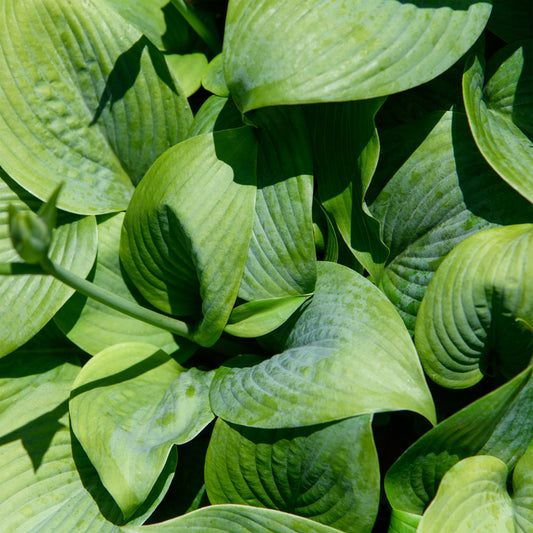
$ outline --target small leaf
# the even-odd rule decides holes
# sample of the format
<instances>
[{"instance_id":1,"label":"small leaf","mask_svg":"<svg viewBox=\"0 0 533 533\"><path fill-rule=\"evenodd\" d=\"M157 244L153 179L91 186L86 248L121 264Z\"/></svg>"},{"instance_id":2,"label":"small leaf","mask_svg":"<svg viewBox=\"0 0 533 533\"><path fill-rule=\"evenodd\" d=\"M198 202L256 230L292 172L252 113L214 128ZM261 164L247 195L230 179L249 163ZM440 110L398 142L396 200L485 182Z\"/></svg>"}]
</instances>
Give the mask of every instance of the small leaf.
<instances>
[{"instance_id":1,"label":"small leaf","mask_svg":"<svg viewBox=\"0 0 533 533\"><path fill-rule=\"evenodd\" d=\"M517 317L528 323L533 323L533 262L531 252L533 245L533 224L522 224L489 229L471 236L456 247L440 265L425 294L421 304L415 327L415 343L425 370L432 380L443 386L451 388L467 388L481 380L484 374L491 373L508 379L524 369L530 362L533 349L533 332L516 323Z\"/></svg>"},{"instance_id":2,"label":"small leaf","mask_svg":"<svg viewBox=\"0 0 533 533\"><path fill-rule=\"evenodd\" d=\"M277 355L258 363L255 358L238 358L219 368L212 384L210 396L213 412L227 421L242 425L273 429L318 424L361 414L400 409L414 410L433 422L435 416L432 401L412 341L400 318L390 303L374 284L345 267L331 263L319 262L317 285L313 298L278 331L272 333L274 349L278 350Z\"/></svg>"},{"instance_id":3,"label":"small leaf","mask_svg":"<svg viewBox=\"0 0 533 533\"><path fill-rule=\"evenodd\" d=\"M193 94L200 88L204 74L206 71L208 64L205 54L201 53L192 53L188 54L167 54L165 58L170 68L178 80L180 85L183 90L185 96L189 97Z\"/></svg>"},{"instance_id":4,"label":"small leaf","mask_svg":"<svg viewBox=\"0 0 533 533\"><path fill-rule=\"evenodd\" d=\"M210 501L215 504L230 503L272 508L307 517L347 532L359 533L370 532L377 512L379 497L379 467L371 427L371 417L367 415L348 419L328 425L294 429L264 430L231 425L220 419L216 422L206 459L206 486Z\"/></svg>"},{"instance_id":5,"label":"small leaf","mask_svg":"<svg viewBox=\"0 0 533 533\"><path fill-rule=\"evenodd\" d=\"M239 108L244 112L264 106L368 99L399 92L423 83L439 75L459 59L475 42L487 23L491 9L490 3L482 1L456 0L411 3L398 0L306 1L286 0L281 7L276 0L233 0L228 7L223 53L227 84Z\"/></svg>"},{"instance_id":6,"label":"small leaf","mask_svg":"<svg viewBox=\"0 0 533 533\"><path fill-rule=\"evenodd\" d=\"M271 332L280 326L307 300L309 296L293 296L254 301L246 303L234 308L224 329L225 332L238 337L258 337Z\"/></svg>"},{"instance_id":7,"label":"small leaf","mask_svg":"<svg viewBox=\"0 0 533 533\"><path fill-rule=\"evenodd\" d=\"M104 485L120 507L126 519L130 518L147 499L165 465L172 445L189 441L205 427L213 418L208 401L208 389L212 374L194 369L187 371L166 353L151 345L138 343L127 343L114 346L100 353L85 365L73 384L69 404L73 430L98 473Z\"/></svg>"},{"instance_id":8,"label":"small leaf","mask_svg":"<svg viewBox=\"0 0 533 533\"><path fill-rule=\"evenodd\" d=\"M209 64L208 68L202 80L202 84L205 89L218 96L225 97L229 96L229 92L225 80L223 66L223 58L222 54L218 54Z\"/></svg>"}]
</instances>

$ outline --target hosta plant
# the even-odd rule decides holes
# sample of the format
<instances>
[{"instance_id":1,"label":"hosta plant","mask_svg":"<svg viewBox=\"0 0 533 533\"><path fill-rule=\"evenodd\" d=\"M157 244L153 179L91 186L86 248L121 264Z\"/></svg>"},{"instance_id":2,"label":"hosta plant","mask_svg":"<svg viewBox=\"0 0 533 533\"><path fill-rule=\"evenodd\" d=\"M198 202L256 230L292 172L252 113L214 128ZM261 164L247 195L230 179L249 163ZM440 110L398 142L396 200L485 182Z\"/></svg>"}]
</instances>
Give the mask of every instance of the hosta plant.
<instances>
[{"instance_id":1,"label":"hosta plant","mask_svg":"<svg viewBox=\"0 0 533 533\"><path fill-rule=\"evenodd\" d=\"M317 532L528 532L533 530L533 41L530 5L518 0L375 0L325 1L0 0L0 515L3 531L32 532Z\"/></svg>"}]
</instances>

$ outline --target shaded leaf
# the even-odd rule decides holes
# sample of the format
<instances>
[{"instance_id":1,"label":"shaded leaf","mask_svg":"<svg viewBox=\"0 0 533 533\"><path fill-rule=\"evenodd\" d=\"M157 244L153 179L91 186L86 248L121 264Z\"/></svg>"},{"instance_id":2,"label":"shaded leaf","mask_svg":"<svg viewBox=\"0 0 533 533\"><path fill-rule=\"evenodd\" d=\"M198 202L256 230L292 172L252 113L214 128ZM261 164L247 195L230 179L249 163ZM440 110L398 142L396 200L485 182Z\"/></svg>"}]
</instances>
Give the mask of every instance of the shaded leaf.
<instances>
[{"instance_id":1,"label":"shaded leaf","mask_svg":"<svg viewBox=\"0 0 533 533\"><path fill-rule=\"evenodd\" d=\"M189 133L189 137L217 131L242 127L244 125L241 114L237 109L230 98L213 95L205 101L198 111L195 117Z\"/></svg>"}]
</instances>

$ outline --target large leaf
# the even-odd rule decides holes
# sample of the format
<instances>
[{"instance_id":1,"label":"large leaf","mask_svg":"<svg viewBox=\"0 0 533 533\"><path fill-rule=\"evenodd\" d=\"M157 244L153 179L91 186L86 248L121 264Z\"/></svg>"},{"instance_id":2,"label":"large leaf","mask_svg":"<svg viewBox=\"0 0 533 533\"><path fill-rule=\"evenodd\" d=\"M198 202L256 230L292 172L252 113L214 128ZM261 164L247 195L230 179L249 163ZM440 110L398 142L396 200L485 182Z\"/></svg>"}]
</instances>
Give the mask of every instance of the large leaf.
<instances>
[{"instance_id":1,"label":"large leaf","mask_svg":"<svg viewBox=\"0 0 533 533\"><path fill-rule=\"evenodd\" d=\"M484 157L500 176L533 204L533 38L520 43L514 43L499 51L490 61L487 70L493 73L485 83L484 62L479 53L473 55L465 67L463 80L464 102L472 132L478 146Z\"/></svg>"},{"instance_id":2,"label":"large leaf","mask_svg":"<svg viewBox=\"0 0 533 533\"><path fill-rule=\"evenodd\" d=\"M239 505L216 505L202 508L198 510L158 524L134 527L128 526L121 528L125 533L181 533L185 531L196 531L204 533L218 533L227 531L233 533L293 533L297 532L314 533L339 533L339 530L308 519L275 510Z\"/></svg>"},{"instance_id":3,"label":"large leaf","mask_svg":"<svg viewBox=\"0 0 533 533\"><path fill-rule=\"evenodd\" d=\"M126 209L135 185L159 154L186 136L192 118L191 111L178 83L171 74L162 54L137 30L110 8L104 0L91 0L83 3L64 0L1 0L0 6L0 164L14 179L38 198L47 199L60 181L66 182L59 200L59 208L78 213L103 213Z\"/></svg>"},{"instance_id":4,"label":"large leaf","mask_svg":"<svg viewBox=\"0 0 533 533\"><path fill-rule=\"evenodd\" d=\"M261 110L253 114L253 120L258 127L257 194L252 235L244 272L239 291L239 297L250 300L306 294L313 292L316 278L316 257L312 218L313 172L311 150L305 118L300 107L286 107Z\"/></svg>"},{"instance_id":5,"label":"large leaf","mask_svg":"<svg viewBox=\"0 0 533 533\"><path fill-rule=\"evenodd\" d=\"M227 421L242 425L269 428L296 427L321 423L361 414L403 409L414 410L434 422L434 409L413 344L398 314L382 293L371 282L347 268L333 263L319 262L316 291L312 299L278 332L276 342L279 353L259 363L255 359L243 358L228 362L218 370L211 389L211 404L215 413Z\"/></svg>"},{"instance_id":6,"label":"large leaf","mask_svg":"<svg viewBox=\"0 0 533 533\"><path fill-rule=\"evenodd\" d=\"M1 497L0 516L3 532L30 531L37 533L70 533L74 531L82 533L116 533L120 529L113 524L123 522L120 510L109 496L77 441L71 438L68 413L68 397L71 385L80 370L72 349L52 334L44 331L31 342L0 361L0 469ZM144 523L170 485L177 458L173 457L145 506L139 512L132 524Z\"/></svg>"},{"instance_id":7,"label":"large leaf","mask_svg":"<svg viewBox=\"0 0 533 533\"><path fill-rule=\"evenodd\" d=\"M230 98L212 95L202 105L195 116L193 123L189 132L190 137L221 130L237 128L244 125L241 115Z\"/></svg>"},{"instance_id":8,"label":"large leaf","mask_svg":"<svg viewBox=\"0 0 533 533\"><path fill-rule=\"evenodd\" d=\"M437 268L447 254L460 242L473 233L494 226L527 222L533 220L533 206L500 179L480 155L473 140L464 114L458 111L445 113L420 145L399 169L371 206L371 211L382 223L384 243L390 248L390 255L380 283L382 289L398 309L409 330L414 332L415 320L423 295ZM399 129L395 138L400 151L405 137L417 136L422 126L417 122Z\"/></svg>"},{"instance_id":9,"label":"large leaf","mask_svg":"<svg viewBox=\"0 0 533 533\"><path fill-rule=\"evenodd\" d=\"M518 463L513 476L513 486L512 497L508 491L507 485L508 469L502 461L492 456L481 456L464 459L453 467L444 477L434 500L422 518L417 529L417 533L439 533L443 531L453 531L459 533L470 533L475 530L490 533L527 533L533 529L533 447Z\"/></svg>"},{"instance_id":10,"label":"large leaf","mask_svg":"<svg viewBox=\"0 0 533 533\"><path fill-rule=\"evenodd\" d=\"M100 353L85 365L73 384L69 404L73 431L99 474L102 482L120 507L126 519L130 518L147 499L162 471L167 461L172 445L189 441L213 419L208 400L208 389L212 374L194 369L187 371L166 353L154 346L138 343L127 343L114 346Z\"/></svg>"},{"instance_id":11,"label":"large leaf","mask_svg":"<svg viewBox=\"0 0 533 533\"><path fill-rule=\"evenodd\" d=\"M371 415L365 415L322 426L293 429L265 430L231 425L218 418L206 457L206 487L210 501L215 504L230 503L272 508L307 517L347 532L361 533L371 531L377 511L379 499L379 466L371 428Z\"/></svg>"},{"instance_id":12,"label":"large leaf","mask_svg":"<svg viewBox=\"0 0 533 533\"><path fill-rule=\"evenodd\" d=\"M200 320L195 337L201 345L212 345L220 335L226 323L238 293L251 235L256 191L255 174L257 145L249 127L195 136L179 144L159 158L136 190L125 217L121 245L121 259L129 276L145 298L161 310L177 315L188 315Z\"/></svg>"},{"instance_id":13,"label":"large leaf","mask_svg":"<svg viewBox=\"0 0 533 533\"><path fill-rule=\"evenodd\" d=\"M171 333L132 318L94 300L75 293L55 316L54 320L70 340L87 352L93 355L112 345L127 342L143 342L155 345L170 353L179 348ZM96 265L92 282L129 301L137 302L123 278L119 260L119 242L124 213L118 213L98 223L98 251Z\"/></svg>"},{"instance_id":14,"label":"large leaf","mask_svg":"<svg viewBox=\"0 0 533 533\"><path fill-rule=\"evenodd\" d=\"M490 229L471 236L456 247L446 258L437 271L425 294L421 304L415 327L415 343L426 373L438 384L451 388L464 388L474 385L487 373L508 378L513 376L529 364L533 351L533 224L522 224Z\"/></svg>"},{"instance_id":15,"label":"large leaf","mask_svg":"<svg viewBox=\"0 0 533 533\"><path fill-rule=\"evenodd\" d=\"M0 275L0 356L8 354L35 335L55 314L75 291L50 276L27 274L8 276ZM55 230L50 252L50 258L79 276L85 277L91 269L96 253L96 223L94 217L77 218L71 217L61 217L59 227ZM40 203L15 184L0 170L0 263L20 263L20 258L12 245L9 235L7 209L10 204L22 211L36 208Z\"/></svg>"},{"instance_id":16,"label":"large leaf","mask_svg":"<svg viewBox=\"0 0 533 533\"><path fill-rule=\"evenodd\" d=\"M367 99L401 91L428 81L447 69L461 57L477 39L489 19L491 4L482 1L460 0L413 2L398 0L306 1L288 0L281 4L274 0L259 0L251 3L246 0L233 0L228 7L223 51L227 84L239 108L243 111L272 105Z\"/></svg>"},{"instance_id":17,"label":"large leaf","mask_svg":"<svg viewBox=\"0 0 533 533\"><path fill-rule=\"evenodd\" d=\"M319 197L323 206L335 221L341 235L358 260L374 278L378 279L389 251L381 240L379 222L371 216L364 201L365 195L376 167L379 155L379 141L373 118L383 102L383 98L361 102L355 102L310 106L308 112L313 141L314 165Z\"/></svg>"},{"instance_id":18,"label":"large leaf","mask_svg":"<svg viewBox=\"0 0 533 533\"><path fill-rule=\"evenodd\" d=\"M533 370L529 368L501 387L481 398L439 424L416 442L399 458L389 470L385 478L385 488L388 499L393 509L415 515L421 515L434 497L442 477L448 469L460 460L475 455L490 455L500 458L511 471L533 437Z\"/></svg>"}]
</instances>

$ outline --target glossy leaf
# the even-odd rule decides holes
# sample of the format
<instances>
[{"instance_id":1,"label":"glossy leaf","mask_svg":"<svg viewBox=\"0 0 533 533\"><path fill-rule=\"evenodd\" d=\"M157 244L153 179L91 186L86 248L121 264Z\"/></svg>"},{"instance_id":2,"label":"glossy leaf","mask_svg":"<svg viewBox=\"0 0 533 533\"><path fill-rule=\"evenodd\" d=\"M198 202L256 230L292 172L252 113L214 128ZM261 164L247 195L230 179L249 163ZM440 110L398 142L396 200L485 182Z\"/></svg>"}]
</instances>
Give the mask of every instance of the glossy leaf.
<instances>
[{"instance_id":1,"label":"glossy leaf","mask_svg":"<svg viewBox=\"0 0 533 533\"><path fill-rule=\"evenodd\" d=\"M55 316L54 320L69 339L91 355L95 354L115 344L127 342L142 342L155 345L170 353L179 348L171 333L132 318L90 298L75 293ZM95 269L91 280L97 285L129 301L137 302L122 275L119 259L119 242L124 213L118 213L98 223L98 251ZM179 346L184 346L186 341L182 339Z\"/></svg>"},{"instance_id":2,"label":"glossy leaf","mask_svg":"<svg viewBox=\"0 0 533 533\"><path fill-rule=\"evenodd\" d=\"M29 275L0 276L0 356L8 354L34 336L55 314L75 291L49 276L28 274ZM91 268L96 254L96 225L94 217L77 218L71 217L62 219L54 234L49 256L60 265L85 278ZM11 181L5 174L0 171L0 263L9 263L20 262L20 258L14 249L9 236L7 211L9 204L24 212L28 212L31 208L36 209L40 203Z\"/></svg>"},{"instance_id":3,"label":"glossy leaf","mask_svg":"<svg viewBox=\"0 0 533 533\"><path fill-rule=\"evenodd\" d=\"M216 423L206 458L206 487L210 501L215 504L230 503L272 508L307 517L346 532L370 532L376 515L379 501L379 467L371 427L371 417L367 415L345 420L324 426L295 429L263 430L231 425L220 419Z\"/></svg>"},{"instance_id":4,"label":"glossy leaf","mask_svg":"<svg viewBox=\"0 0 533 533\"><path fill-rule=\"evenodd\" d=\"M198 510L158 524L134 527L128 526L121 529L127 533L180 533L184 531L196 531L204 533L219 533L223 531L230 531L234 533L292 533L300 531L307 533L339 533L339 530L327 526L308 519L271 509L264 509L240 505L216 505L202 508Z\"/></svg>"},{"instance_id":5,"label":"glossy leaf","mask_svg":"<svg viewBox=\"0 0 533 533\"><path fill-rule=\"evenodd\" d=\"M154 165L136 190L126 214L121 241L121 259L128 275L145 298L161 310L176 315L188 315L200 320L195 337L198 343L208 347L217 340L226 324L237 296L251 236L256 189L255 184L256 144L249 127L195 136L179 144L164 154Z\"/></svg>"},{"instance_id":6,"label":"glossy leaf","mask_svg":"<svg viewBox=\"0 0 533 533\"><path fill-rule=\"evenodd\" d=\"M380 282L381 288L398 309L409 330L414 331L416 317L424 293L437 268L447 254L466 237L487 228L501 225L523 223L533 220L533 206L504 183L492 170L480 155L471 136L466 119L458 110L443 115L420 145L399 169L371 206L372 212L382 223L384 243L390 248L390 255ZM398 130L396 140L400 147L404 138L418 131L425 126L414 123Z\"/></svg>"},{"instance_id":7,"label":"glossy leaf","mask_svg":"<svg viewBox=\"0 0 533 533\"><path fill-rule=\"evenodd\" d=\"M533 437L533 385L532 368L528 369L498 389L479 399L439 424L416 442L397 460L387 473L385 479L385 488L388 499L393 509L421 516L434 497L440 482L445 472L460 460L475 455L491 455L500 459L512 470Z\"/></svg>"},{"instance_id":8,"label":"glossy leaf","mask_svg":"<svg viewBox=\"0 0 533 533\"><path fill-rule=\"evenodd\" d=\"M195 93L200 88L203 76L206 71L208 64L205 54L201 53L191 53L189 54L169 54L165 56L167 62L170 68L178 80L185 96L188 97Z\"/></svg>"},{"instance_id":9,"label":"glossy leaf","mask_svg":"<svg viewBox=\"0 0 533 533\"><path fill-rule=\"evenodd\" d=\"M258 337L267 334L271 332L283 324L309 297L304 295L302 296L293 296L263 300L257 300L240 305L233 310L224 329L225 332L238 337Z\"/></svg>"},{"instance_id":10,"label":"glossy leaf","mask_svg":"<svg viewBox=\"0 0 533 533\"><path fill-rule=\"evenodd\" d=\"M260 107L287 104L369 99L405 90L432 79L455 63L474 43L487 23L491 8L490 3L464 0L408 3L400 0L356 0L348 3L340 0L303 2L295 0L285 1L281 7L275 0L262 0L251 3L244 0L233 0L228 7L223 53L227 84L238 106L243 112Z\"/></svg>"},{"instance_id":11,"label":"glossy leaf","mask_svg":"<svg viewBox=\"0 0 533 533\"><path fill-rule=\"evenodd\" d=\"M12 178L37 197L47 199L60 181L66 182L58 203L61 209L83 214L104 213L125 209L136 184L159 154L183 138L192 120L191 111L178 83L171 74L163 56L142 34L108 6L105 0L93 0L83 3L60 0L1 0L0 5L0 123L0 164Z\"/></svg>"},{"instance_id":12,"label":"glossy leaf","mask_svg":"<svg viewBox=\"0 0 533 533\"><path fill-rule=\"evenodd\" d=\"M313 291L316 278L316 257L312 217L313 190L312 159L306 123L301 107L289 108L273 108L256 112L252 117L258 129L257 192L253 230L242 280L239 290L239 297L248 301L262 299L308 294Z\"/></svg>"},{"instance_id":13,"label":"glossy leaf","mask_svg":"<svg viewBox=\"0 0 533 533\"><path fill-rule=\"evenodd\" d=\"M369 281L345 267L331 263L320 262L318 266L317 286L313 298L277 333L277 355L259 363L254 359L243 358L228 362L218 370L211 389L211 404L215 414L230 422L242 425L266 428L296 427L321 423L361 414L400 409L413 410L434 421L433 405L410 337L397 313L381 292Z\"/></svg>"},{"instance_id":14,"label":"glossy leaf","mask_svg":"<svg viewBox=\"0 0 533 533\"><path fill-rule=\"evenodd\" d=\"M454 531L458 533L469 533L473 531L483 531L489 533L525 533L533 528L533 515L531 511L533 484L531 473L533 466L532 451L524 455L517 466L518 476L513 476L513 482L518 480L518 488L512 497L507 490L507 481L508 471L505 464L497 458L489 456L480 456L467 458L455 465L444 477L434 500L421 519L417 532L422 533L439 533L443 531ZM518 495L518 502L514 499Z\"/></svg>"},{"instance_id":15,"label":"glossy leaf","mask_svg":"<svg viewBox=\"0 0 533 533\"><path fill-rule=\"evenodd\" d=\"M485 158L498 174L529 201L533 202L533 38L520 43L515 43L501 50L489 63L488 70L493 75L485 82L484 62L479 53L473 55L465 67L463 82L464 100L470 126L477 145Z\"/></svg>"},{"instance_id":16,"label":"glossy leaf","mask_svg":"<svg viewBox=\"0 0 533 533\"><path fill-rule=\"evenodd\" d=\"M533 257L531 253L533 246L533 224L522 224L490 229L469 237L454 249L441 264L427 290L421 304L415 327L415 341L424 369L431 379L443 386L451 388L464 388L474 385L487 373L510 378L530 364L533 348Z\"/></svg>"},{"instance_id":17,"label":"glossy leaf","mask_svg":"<svg viewBox=\"0 0 533 533\"><path fill-rule=\"evenodd\" d=\"M375 279L379 279L380 273L388 254L387 248L381 240L379 223L369 212L364 200L365 195L378 161L380 146L373 118L383 102L382 98L370 101L311 106L307 112L312 132L315 175L317 183L318 195L323 206L335 221L341 235L358 260Z\"/></svg>"},{"instance_id":18,"label":"glossy leaf","mask_svg":"<svg viewBox=\"0 0 533 533\"><path fill-rule=\"evenodd\" d=\"M213 418L208 401L208 389L212 374L194 369L187 371L166 353L149 344L127 343L114 346L100 353L85 365L73 384L69 404L73 430L88 456L98 472L102 482L120 507L125 518L130 518L147 499L166 463L172 446L186 442L195 437Z\"/></svg>"}]
</instances>

